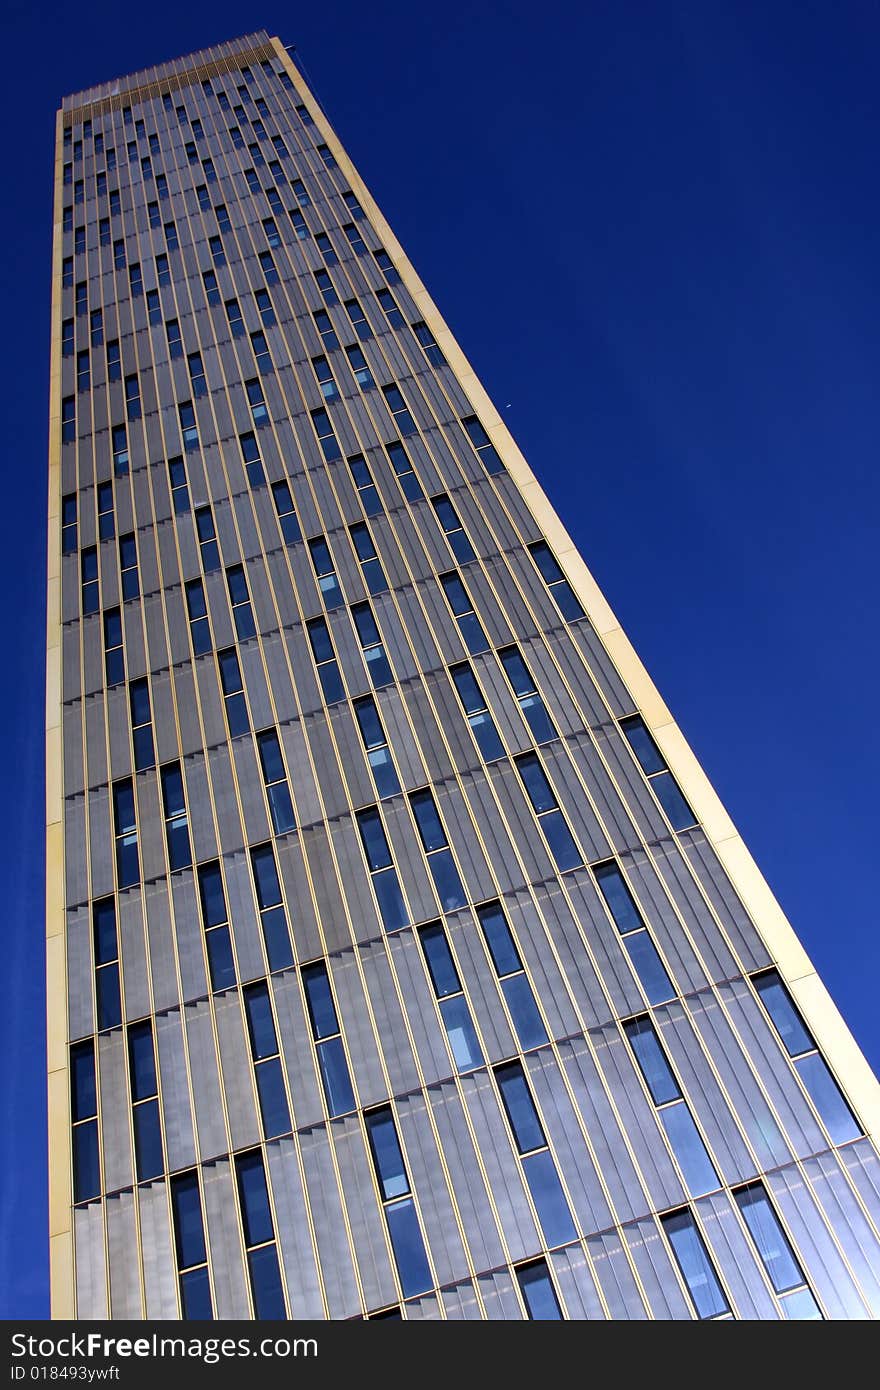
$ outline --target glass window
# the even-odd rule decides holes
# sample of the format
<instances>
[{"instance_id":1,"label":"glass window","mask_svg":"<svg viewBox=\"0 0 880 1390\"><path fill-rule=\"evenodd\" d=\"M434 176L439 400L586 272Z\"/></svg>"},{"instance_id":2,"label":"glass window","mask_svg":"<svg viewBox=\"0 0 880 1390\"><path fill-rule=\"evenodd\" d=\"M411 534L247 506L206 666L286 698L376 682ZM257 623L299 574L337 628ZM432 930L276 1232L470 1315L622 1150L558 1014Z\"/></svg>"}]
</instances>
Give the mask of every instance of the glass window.
<instances>
[{"instance_id":1,"label":"glass window","mask_svg":"<svg viewBox=\"0 0 880 1390\"><path fill-rule=\"evenodd\" d=\"M393 1115L390 1106L366 1113L366 1120L369 1139L381 1192L384 1199L389 1200L408 1193L410 1188L398 1139Z\"/></svg>"},{"instance_id":2,"label":"glass window","mask_svg":"<svg viewBox=\"0 0 880 1390\"><path fill-rule=\"evenodd\" d=\"M451 674L470 727L483 758L488 762L503 756L504 748L473 672L467 662L451 668Z\"/></svg>"},{"instance_id":3,"label":"glass window","mask_svg":"<svg viewBox=\"0 0 880 1390\"><path fill-rule=\"evenodd\" d=\"M531 544L528 548L536 565L565 621L572 621L585 617L584 611L546 542L542 541Z\"/></svg>"},{"instance_id":4,"label":"glass window","mask_svg":"<svg viewBox=\"0 0 880 1390\"><path fill-rule=\"evenodd\" d=\"M515 646L499 650L499 658L510 683L520 709L536 742L540 743L557 738L557 732L523 658Z\"/></svg>"},{"instance_id":5,"label":"glass window","mask_svg":"<svg viewBox=\"0 0 880 1390\"><path fill-rule=\"evenodd\" d=\"M760 1259L775 1291L780 1297L785 1316L793 1320L819 1320L822 1315L806 1283L802 1270L763 1185L759 1182L738 1190L734 1196ZM793 1300L786 1296L794 1292L798 1296Z\"/></svg>"},{"instance_id":6,"label":"glass window","mask_svg":"<svg viewBox=\"0 0 880 1390\"><path fill-rule=\"evenodd\" d=\"M525 1154L546 1147L546 1140L520 1063L516 1062L496 1068L495 1072L507 1116L520 1154Z\"/></svg>"},{"instance_id":7,"label":"glass window","mask_svg":"<svg viewBox=\"0 0 880 1390\"><path fill-rule=\"evenodd\" d=\"M693 1216L687 1208L660 1218L661 1223L669 1240L673 1253L700 1319L710 1319L730 1313L729 1305Z\"/></svg>"},{"instance_id":8,"label":"glass window","mask_svg":"<svg viewBox=\"0 0 880 1390\"><path fill-rule=\"evenodd\" d=\"M562 1314L546 1261L542 1259L529 1264L518 1267L515 1272L529 1318L533 1320L561 1320Z\"/></svg>"}]
</instances>

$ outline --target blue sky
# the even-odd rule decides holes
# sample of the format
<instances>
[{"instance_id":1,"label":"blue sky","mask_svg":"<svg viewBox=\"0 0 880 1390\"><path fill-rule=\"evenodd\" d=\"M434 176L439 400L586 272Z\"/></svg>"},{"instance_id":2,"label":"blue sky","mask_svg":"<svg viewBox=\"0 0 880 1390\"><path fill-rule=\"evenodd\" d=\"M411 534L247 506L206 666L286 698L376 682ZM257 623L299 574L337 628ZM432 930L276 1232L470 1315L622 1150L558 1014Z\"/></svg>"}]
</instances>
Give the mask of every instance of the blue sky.
<instances>
[{"instance_id":1,"label":"blue sky","mask_svg":"<svg viewBox=\"0 0 880 1390\"><path fill-rule=\"evenodd\" d=\"M875 3L808 6L792 3L569 3L420 6L401 0L248 8L225 3L39 7L13 0L5 30L5 325L3 352L6 499L0 515L6 641L0 715L7 753L0 763L0 847L5 918L0 1135L0 1317L46 1315L42 799L45 450L53 117L60 95L263 25L296 47L324 107L576 540L873 1065L879 1066L876 805L880 751L873 700L880 671L876 638L880 299L877 256L880 93L875 75L880 13Z\"/></svg>"}]
</instances>

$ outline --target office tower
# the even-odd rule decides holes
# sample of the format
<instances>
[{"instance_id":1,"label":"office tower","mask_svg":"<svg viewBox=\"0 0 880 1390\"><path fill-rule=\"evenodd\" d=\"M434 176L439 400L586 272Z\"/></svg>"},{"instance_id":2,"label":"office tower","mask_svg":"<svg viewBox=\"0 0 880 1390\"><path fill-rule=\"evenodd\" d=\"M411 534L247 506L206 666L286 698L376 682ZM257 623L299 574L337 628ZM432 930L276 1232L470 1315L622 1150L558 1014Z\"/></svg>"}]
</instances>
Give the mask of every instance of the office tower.
<instances>
[{"instance_id":1,"label":"office tower","mask_svg":"<svg viewBox=\"0 0 880 1390\"><path fill-rule=\"evenodd\" d=\"M281 42L261 32L66 98L57 121L49 518L47 904L52 1288L57 1317L863 1318L880 1309L877 1085L690 750L526 464Z\"/></svg>"}]
</instances>

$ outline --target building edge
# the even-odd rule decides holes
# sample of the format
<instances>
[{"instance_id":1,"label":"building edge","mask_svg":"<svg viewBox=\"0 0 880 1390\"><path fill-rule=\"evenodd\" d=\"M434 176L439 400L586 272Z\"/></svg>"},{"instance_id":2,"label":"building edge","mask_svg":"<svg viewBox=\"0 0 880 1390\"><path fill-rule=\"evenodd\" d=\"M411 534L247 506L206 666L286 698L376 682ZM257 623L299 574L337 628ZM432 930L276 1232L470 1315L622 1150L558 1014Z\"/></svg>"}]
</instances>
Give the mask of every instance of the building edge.
<instances>
[{"instance_id":1,"label":"building edge","mask_svg":"<svg viewBox=\"0 0 880 1390\"><path fill-rule=\"evenodd\" d=\"M701 827L753 921L774 962L867 1134L880 1148L880 1084L711 783L559 517L471 365L325 115L324 110L279 37L269 41L313 115L314 120L367 214L482 423L582 604L589 619L698 818Z\"/></svg>"}]
</instances>

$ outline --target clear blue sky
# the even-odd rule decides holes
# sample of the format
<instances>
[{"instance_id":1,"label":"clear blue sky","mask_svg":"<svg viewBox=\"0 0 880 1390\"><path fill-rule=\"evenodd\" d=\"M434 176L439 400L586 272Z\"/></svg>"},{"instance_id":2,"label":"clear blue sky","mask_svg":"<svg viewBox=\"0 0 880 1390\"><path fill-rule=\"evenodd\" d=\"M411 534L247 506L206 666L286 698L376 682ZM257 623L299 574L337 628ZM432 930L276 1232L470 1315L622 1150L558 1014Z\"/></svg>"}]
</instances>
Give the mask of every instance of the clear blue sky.
<instances>
[{"instance_id":1,"label":"clear blue sky","mask_svg":"<svg viewBox=\"0 0 880 1390\"><path fill-rule=\"evenodd\" d=\"M565 520L875 1068L880 1062L876 904L878 748L877 552L880 305L877 151L880 147L879 10L875 2L807 5L789 0L703 0L690 4L506 0L421 6L409 0L257 7L226 3L41 5L12 0L4 31L4 392L5 502L1 512L6 677L0 686L0 848L4 899L0 1231L0 1316L42 1316L48 1311L45 1242L42 776L45 455L53 118L60 95L264 25L296 47L331 119Z\"/></svg>"}]
</instances>

